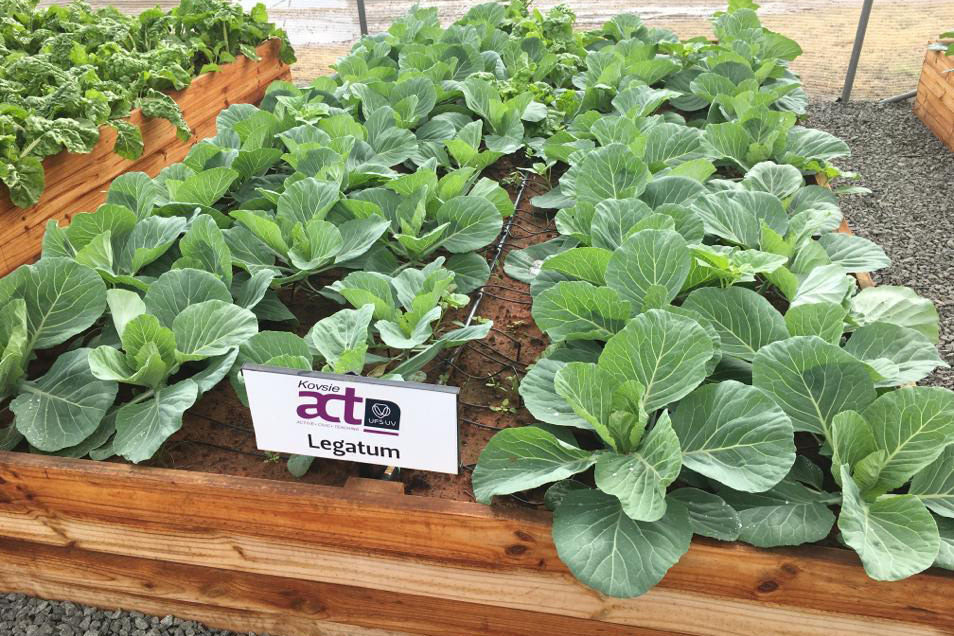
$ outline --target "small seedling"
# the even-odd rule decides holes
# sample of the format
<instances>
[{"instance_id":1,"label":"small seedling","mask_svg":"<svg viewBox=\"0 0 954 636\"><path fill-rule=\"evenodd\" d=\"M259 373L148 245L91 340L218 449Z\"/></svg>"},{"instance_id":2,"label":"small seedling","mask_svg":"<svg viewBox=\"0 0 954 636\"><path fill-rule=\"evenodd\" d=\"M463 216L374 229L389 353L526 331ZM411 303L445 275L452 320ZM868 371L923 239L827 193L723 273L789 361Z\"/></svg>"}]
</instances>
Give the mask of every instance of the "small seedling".
<instances>
[{"instance_id":1,"label":"small seedling","mask_svg":"<svg viewBox=\"0 0 954 636\"><path fill-rule=\"evenodd\" d=\"M518 410L516 406L510 403L510 399L504 398L499 405L491 405L490 408L493 412L500 413L506 413L514 415L516 414Z\"/></svg>"}]
</instances>

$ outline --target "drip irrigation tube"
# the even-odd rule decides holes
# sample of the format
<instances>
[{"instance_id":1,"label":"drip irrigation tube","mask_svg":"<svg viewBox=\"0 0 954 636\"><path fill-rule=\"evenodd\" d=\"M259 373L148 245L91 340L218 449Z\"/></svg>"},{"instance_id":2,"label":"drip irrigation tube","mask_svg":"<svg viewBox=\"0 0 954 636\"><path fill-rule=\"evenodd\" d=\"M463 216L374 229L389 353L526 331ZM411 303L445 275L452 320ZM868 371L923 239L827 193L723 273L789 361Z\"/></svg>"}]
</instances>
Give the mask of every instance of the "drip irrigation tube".
<instances>
[{"instance_id":1,"label":"drip irrigation tube","mask_svg":"<svg viewBox=\"0 0 954 636\"><path fill-rule=\"evenodd\" d=\"M528 175L524 172L521 184L514 202L515 212L510 216L502 230L500 238L497 242L492 260L489 267L490 275L494 272L499 262L505 246L510 237L519 208L529 179ZM486 290L490 283L484 283L479 289L470 311L463 326L470 326L484 297L491 294ZM443 366L442 373L455 363L461 348L456 348Z\"/></svg>"}]
</instances>

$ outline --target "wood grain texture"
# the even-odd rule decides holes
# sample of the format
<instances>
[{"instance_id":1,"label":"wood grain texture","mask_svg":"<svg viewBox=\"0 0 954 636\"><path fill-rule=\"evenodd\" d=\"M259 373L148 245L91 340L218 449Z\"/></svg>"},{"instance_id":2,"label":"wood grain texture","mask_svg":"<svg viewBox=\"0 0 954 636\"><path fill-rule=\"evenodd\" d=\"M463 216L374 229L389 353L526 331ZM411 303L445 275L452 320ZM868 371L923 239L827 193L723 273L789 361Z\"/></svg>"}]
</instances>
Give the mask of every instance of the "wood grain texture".
<instances>
[{"instance_id":1,"label":"wood grain texture","mask_svg":"<svg viewBox=\"0 0 954 636\"><path fill-rule=\"evenodd\" d=\"M256 62L241 56L218 72L205 74L194 79L188 88L170 94L179 103L186 120L195 133L191 139L183 142L177 138L175 128L165 120L143 117L140 111L134 111L128 119L142 130L144 150L140 158L130 161L112 152L117 133L103 125L98 143L89 154L60 153L44 160L46 187L38 203L26 209L16 208L10 201L5 188L0 194L0 277L24 263L32 261L39 255L44 230L48 220L67 221L76 213L91 211L105 201L106 191L111 181L124 172L141 171L154 176L165 166L183 159L196 142L215 134L215 118L221 110L234 103L256 103L260 101L268 84L277 79L290 79L290 68L279 60L280 41L273 40L258 47L260 61Z\"/></svg>"},{"instance_id":2,"label":"wood grain texture","mask_svg":"<svg viewBox=\"0 0 954 636\"><path fill-rule=\"evenodd\" d=\"M634 631L629 627L516 610L500 609L490 614L481 605L371 589L187 565L0 539L0 561L11 566L0 572L0 590L34 589L38 584L62 596L74 587L85 590L88 597L96 599L97 590L138 600L141 595L196 607L190 616L207 623L204 607L227 612L240 612L237 621L213 626L249 631L244 621L247 613L273 617L284 616L303 623L328 623L388 634L411 633L433 636L485 636L489 634L506 634L514 636L534 636L570 633L610 636L646 635L661 636L662 632L651 630ZM137 607L134 600L126 607Z\"/></svg>"},{"instance_id":3,"label":"wood grain texture","mask_svg":"<svg viewBox=\"0 0 954 636\"><path fill-rule=\"evenodd\" d=\"M926 53L917 89L917 93L913 108L915 113L928 128L950 149L954 152L954 58L941 51L930 51Z\"/></svg>"},{"instance_id":4,"label":"wood grain texture","mask_svg":"<svg viewBox=\"0 0 954 636\"><path fill-rule=\"evenodd\" d=\"M851 551L813 547L786 550L761 550L742 545L698 540L655 590L638 599L609 599L577 583L559 560L549 534L549 514L524 512L505 514L481 505L421 497L289 483L0 452L0 535L20 542L241 573L256 577L277 577L481 606L484 617L499 617L503 611L537 612L569 621L584 620L651 630L699 635L784 634L937 634L954 632L954 608L949 601L954 585L953 574L935 570L898 583L878 583L867 578ZM569 627L564 632L548 627L549 633L600 633Z\"/></svg>"}]
</instances>

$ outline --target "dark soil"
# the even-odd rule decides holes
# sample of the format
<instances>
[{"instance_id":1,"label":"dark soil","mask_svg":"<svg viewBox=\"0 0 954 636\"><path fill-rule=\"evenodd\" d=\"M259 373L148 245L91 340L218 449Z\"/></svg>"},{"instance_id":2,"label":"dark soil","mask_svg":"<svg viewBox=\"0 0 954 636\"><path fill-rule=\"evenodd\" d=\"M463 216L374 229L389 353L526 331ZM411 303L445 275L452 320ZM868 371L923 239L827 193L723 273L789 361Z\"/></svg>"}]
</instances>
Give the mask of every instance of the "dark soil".
<instances>
[{"instance_id":1,"label":"dark soil","mask_svg":"<svg viewBox=\"0 0 954 636\"><path fill-rule=\"evenodd\" d=\"M810 107L807 126L822 129L844 139L851 147L852 157L836 161L841 168L859 173L861 178L851 181L871 189L871 194L841 197L841 207L853 231L879 244L892 260L892 267L872 274L877 284L906 285L934 301L940 314L941 356L950 364L954 364L954 156L913 113L910 102L885 105L865 101L845 103L817 102ZM954 370L941 369L921 383L954 388ZM833 183L836 187L846 182L840 180Z\"/></svg>"}]
</instances>

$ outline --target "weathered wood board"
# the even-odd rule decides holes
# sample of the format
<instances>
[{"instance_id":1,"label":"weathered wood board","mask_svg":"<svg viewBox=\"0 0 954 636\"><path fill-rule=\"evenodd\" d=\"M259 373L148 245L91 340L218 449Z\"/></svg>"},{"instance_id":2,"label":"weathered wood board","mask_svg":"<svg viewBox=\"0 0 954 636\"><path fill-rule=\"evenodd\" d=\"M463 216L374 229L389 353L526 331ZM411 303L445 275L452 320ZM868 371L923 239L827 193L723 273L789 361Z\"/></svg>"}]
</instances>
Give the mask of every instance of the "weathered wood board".
<instances>
[{"instance_id":1,"label":"weathered wood board","mask_svg":"<svg viewBox=\"0 0 954 636\"><path fill-rule=\"evenodd\" d=\"M610 599L577 583L559 559L550 537L549 514L539 512L499 511L485 506L358 487L337 488L15 453L0 454L0 589L162 614L173 613L235 630L260 629L287 636L428 634L550 636L554 634L831 635L948 634L954 632L954 573L933 570L897 583L879 583L868 578L850 551L815 547L763 550L737 544L698 540L658 586L640 599Z\"/></svg>"}]
</instances>

